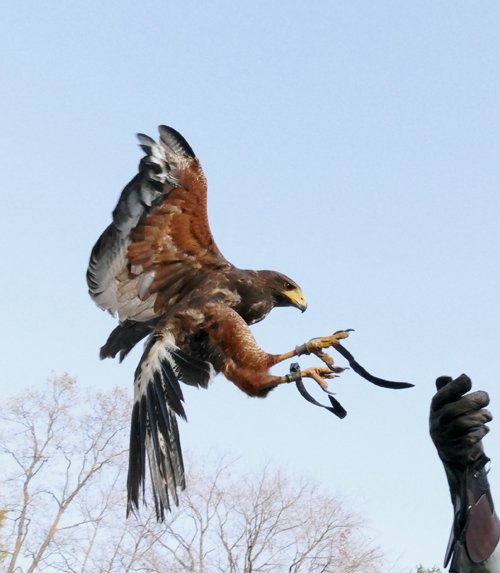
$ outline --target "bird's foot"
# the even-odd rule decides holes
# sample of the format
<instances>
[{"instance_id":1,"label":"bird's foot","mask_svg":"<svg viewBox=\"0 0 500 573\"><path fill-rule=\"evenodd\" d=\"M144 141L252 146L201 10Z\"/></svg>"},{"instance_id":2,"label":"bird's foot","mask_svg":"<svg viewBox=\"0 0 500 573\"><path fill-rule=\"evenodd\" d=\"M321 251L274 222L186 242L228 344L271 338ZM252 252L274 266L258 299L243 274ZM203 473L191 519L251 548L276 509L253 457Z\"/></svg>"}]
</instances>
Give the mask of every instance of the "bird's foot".
<instances>
[{"instance_id":1,"label":"bird's foot","mask_svg":"<svg viewBox=\"0 0 500 573\"><path fill-rule=\"evenodd\" d=\"M349 333L353 331L353 329L339 330L329 336L313 338L301 346L296 347L295 351L297 355L313 353L325 363L332 372L337 373L343 372L345 368L335 367L333 358L328 354L322 351L323 349L332 347L340 344L340 341L348 337Z\"/></svg>"},{"instance_id":2,"label":"bird's foot","mask_svg":"<svg viewBox=\"0 0 500 573\"><path fill-rule=\"evenodd\" d=\"M341 340L348 338L350 333L354 329L338 330L330 336L314 338L307 342L306 345L309 351L313 353L318 350L331 347L339 344Z\"/></svg>"},{"instance_id":3,"label":"bird's foot","mask_svg":"<svg viewBox=\"0 0 500 573\"><path fill-rule=\"evenodd\" d=\"M328 384L327 380L336 377L336 373L329 367L310 367L305 369L300 372L300 378L311 378L324 390L328 390Z\"/></svg>"}]
</instances>

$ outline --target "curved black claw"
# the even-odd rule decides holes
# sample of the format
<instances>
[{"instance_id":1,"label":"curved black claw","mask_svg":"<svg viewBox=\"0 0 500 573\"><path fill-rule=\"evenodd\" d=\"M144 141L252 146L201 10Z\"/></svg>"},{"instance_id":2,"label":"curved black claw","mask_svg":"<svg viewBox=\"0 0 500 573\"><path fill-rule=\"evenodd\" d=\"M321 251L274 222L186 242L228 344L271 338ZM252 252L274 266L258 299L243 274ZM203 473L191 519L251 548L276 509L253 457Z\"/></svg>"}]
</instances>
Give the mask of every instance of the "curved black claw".
<instances>
[{"instance_id":1,"label":"curved black claw","mask_svg":"<svg viewBox=\"0 0 500 573\"><path fill-rule=\"evenodd\" d=\"M344 367L340 367L332 365L327 364L327 367L333 372L337 374L340 374L346 370L348 369Z\"/></svg>"},{"instance_id":2,"label":"curved black claw","mask_svg":"<svg viewBox=\"0 0 500 573\"><path fill-rule=\"evenodd\" d=\"M344 329L336 331L333 334L334 336L342 332L354 332L355 330L356 329L348 328L346 329Z\"/></svg>"},{"instance_id":3,"label":"curved black claw","mask_svg":"<svg viewBox=\"0 0 500 573\"><path fill-rule=\"evenodd\" d=\"M347 349L340 344L337 344L332 347L344 357L347 359L352 370L365 379L374 384L381 387L393 389L403 389L413 387L414 385L410 383L388 381L374 376L358 363Z\"/></svg>"},{"instance_id":4,"label":"curved black claw","mask_svg":"<svg viewBox=\"0 0 500 573\"><path fill-rule=\"evenodd\" d=\"M316 406L321 407L329 411L341 419L342 419L347 415L347 411L343 407L333 396L331 392L326 389L322 389L328 394L331 406L324 405L319 402L311 395L307 391L303 383L301 378L295 380L297 389L304 399ZM300 371L300 367L298 363L292 363L290 366L290 373L296 376Z\"/></svg>"}]
</instances>

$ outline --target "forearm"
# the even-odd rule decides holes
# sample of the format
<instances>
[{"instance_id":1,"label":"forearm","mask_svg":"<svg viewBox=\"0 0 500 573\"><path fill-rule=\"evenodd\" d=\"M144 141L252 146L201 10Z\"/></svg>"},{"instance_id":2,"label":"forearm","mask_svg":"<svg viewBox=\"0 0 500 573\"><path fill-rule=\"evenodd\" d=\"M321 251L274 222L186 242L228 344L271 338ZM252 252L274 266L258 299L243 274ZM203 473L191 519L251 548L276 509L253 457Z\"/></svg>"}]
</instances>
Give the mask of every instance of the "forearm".
<instances>
[{"instance_id":1,"label":"forearm","mask_svg":"<svg viewBox=\"0 0 500 573\"><path fill-rule=\"evenodd\" d=\"M500 573L500 545L497 545L496 549L489 559L482 563L476 564L472 563L464 553L465 549L461 546L456 548L450 569L450 573Z\"/></svg>"},{"instance_id":2,"label":"forearm","mask_svg":"<svg viewBox=\"0 0 500 573\"><path fill-rule=\"evenodd\" d=\"M494 552L490 558L485 564L485 571L488 573L500 573L500 543L498 543L496 548Z\"/></svg>"},{"instance_id":3,"label":"forearm","mask_svg":"<svg viewBox=\"0 0 500 573\"><path fill-rule=\"evenodd\" d=\"M450 466L446 468L453 500L455 512L452 540L447 551L446 562L453 553L449 572L456 573L500 573L500 521L496 513L490 490L485 464L489 459L483 454L482 458L475 464L455 471Z\"/></svg>"},{"instance_id":4,"label":"forearm","mask_svg":"<svg viewBox=\"0 0 500 573\"><path fill-rule=\"evenodd\" d=\"M437 392L432 399L430 414L430 433L447 475L454 511L454 521L445 559L445 567L450 565L450 573L500 573L500 522L496 513L489 485L486 467L489 460L483 451L482 440L488 431L487 423L493 418L486 408L489 402L488 394L482 391L470 392L472 384L468 376L462 375L454 380L450 377L441 377L436 380Z\"/></svg>"}]
</instances>

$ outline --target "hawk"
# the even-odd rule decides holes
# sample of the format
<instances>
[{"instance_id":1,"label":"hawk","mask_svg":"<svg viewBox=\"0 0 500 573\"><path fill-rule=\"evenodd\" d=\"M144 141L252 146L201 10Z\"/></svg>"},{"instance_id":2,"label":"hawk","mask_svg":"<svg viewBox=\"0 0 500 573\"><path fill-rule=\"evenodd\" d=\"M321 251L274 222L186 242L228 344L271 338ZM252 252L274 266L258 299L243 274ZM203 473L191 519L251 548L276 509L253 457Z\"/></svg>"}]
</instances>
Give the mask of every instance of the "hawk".
<instances>
[{"instance_id":1,"label":"hawk","mask_svg":"<svg viewBox=\"0 0 500 573\"><path fill-rule=\"evenodd\" d=\"M140 162L137 175L124 188L112 215L112 221L99 238L91 253L87 275L90 296L99 307L118 317L119 323L100 350L100 358L117 357L122 360L138 342L148 336L144 351L135 372L127 486L128 495L127 514L138 508L141 489L144 493L147 458L157 519L164 520L165 511L178 504L178 493L186 486L177 417L186 419L180 382L205 389L215 374L221 373L249 396L264 397L280 384L312 377L325 390L328 380L340 372L324 349L339 346L339 341L349 335L347 331L340 331L330 336L314 339L283 354L268 354L258 346L248 326L265 318L273 308L291 306L305 312L307 303L299 285L284 274L267 270L241 270L225 259L212 237L207 216L207 184L200 162L183 136L171 127L159 126L159 141L138 133L139 144L145 154ZM312 352L324 361L324 366L313 367L282 376L270 374L270 368L286 359Z\"/></svg>"}]
</instances>

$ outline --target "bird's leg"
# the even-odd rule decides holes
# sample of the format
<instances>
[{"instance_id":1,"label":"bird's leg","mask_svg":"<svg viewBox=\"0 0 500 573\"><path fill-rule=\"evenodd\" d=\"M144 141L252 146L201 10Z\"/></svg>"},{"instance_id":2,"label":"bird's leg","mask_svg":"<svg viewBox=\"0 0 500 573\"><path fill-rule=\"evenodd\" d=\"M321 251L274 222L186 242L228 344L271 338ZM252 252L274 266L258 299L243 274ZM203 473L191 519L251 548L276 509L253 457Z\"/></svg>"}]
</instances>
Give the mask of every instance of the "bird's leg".
<instances>
[{"instance_id":1,"label":"bird's leg","mask_svg":"<svg viewBox=\"0 0 500 573\"><path fill-rule=\"evenodd\" d=\"M282 361L296 356L314 354L322 360L327 365L329 370L335 373L341 373L344 369L339 367L335 367L333 358L322 350L339 344L340 344L340 341L348 337L352 329L343 330L337 331L330 336L314 338L303 344L296 346L294 350L278 355L274 356L276 364Z\"/></svg>"},{"instance_id":2,"label":"bird's leg","mask_svg":"<svg viewBox=\"0 0 500 573\"><path fill-rule=\"evenodd\" d=\"M296 355L299 356L303 354L314 354L318 357L334 372L341 372L345 369L334 366L334 360L330 355L323 351L323 349L335 346L340 344L340 341L348 337L352 329L343 330L337 331L330 336L314 338L303 344L295 348Z\"/></svg>"},{"instance_id":3,"label":"bird's leg","mask_svg":"<svg viewBox=\"0 0 500 573\"><path fill-rule=\"evenodd\" d=\"M263 397L271 390L278 385L306 378L311 378L325 390L328 385L327 380L336 376L342 369L332 367L334 361L324 357L320 349L336 344L339 340L348 336L348 332L340 331L329 337L313 339L308 343L283 354L269 354L258 346L248 326L238 314L224 306L211 310L212 314L205 326L212 345L218 349L223 359L221 371L224 375L243 391L249 395ZM307 368L301 372L295 372L291 375L277 376L270 373L270 368L285 360L301 354L320 352L319 356L327 366L313 367Z\"/></svg>"}]
</instances>

